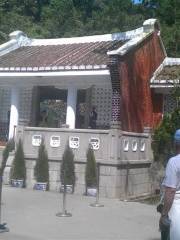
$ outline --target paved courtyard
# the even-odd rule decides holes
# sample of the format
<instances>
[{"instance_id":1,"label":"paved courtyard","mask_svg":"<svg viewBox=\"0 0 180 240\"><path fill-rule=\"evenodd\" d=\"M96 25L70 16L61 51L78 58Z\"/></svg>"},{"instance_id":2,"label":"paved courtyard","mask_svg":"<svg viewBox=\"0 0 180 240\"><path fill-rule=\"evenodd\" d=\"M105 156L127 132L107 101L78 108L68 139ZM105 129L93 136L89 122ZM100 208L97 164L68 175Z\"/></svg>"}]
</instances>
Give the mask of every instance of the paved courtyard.
<instances>
[{"instance_id":1,"label":"paved courtyard","mask_svg":"<svg viewBox=\"0 0 180 240\"><path fill-rule=\"evenodd\" d=\"M116 199L101 199L101 203L105 204L103 208L94 208L89 206L90 203L94 202L94 198L78 195L68 195L67 202L67 210L72 213L73 216L69 218L64 218L56 217L56 214L62 210L62 194L51 192L45 192L23 189L18 189L4 186L3 189L2 222L7 222L11 232L4 233L0 233L0 239L3 240L83 240L160 240L160 235L158 231L158 221L159 217L155 210L155 206L132 202L123 202Z\"/></svg>"}]
</instances>

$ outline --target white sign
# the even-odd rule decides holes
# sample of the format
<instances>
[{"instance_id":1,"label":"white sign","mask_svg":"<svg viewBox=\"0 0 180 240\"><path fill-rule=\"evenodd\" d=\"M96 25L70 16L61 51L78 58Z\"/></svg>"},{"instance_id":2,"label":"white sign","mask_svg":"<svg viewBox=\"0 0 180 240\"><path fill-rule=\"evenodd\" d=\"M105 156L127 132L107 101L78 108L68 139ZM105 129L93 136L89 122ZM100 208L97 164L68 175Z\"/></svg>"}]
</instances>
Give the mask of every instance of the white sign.
<instances>
[{"instance_id":1,"label":"white sign","mask_svg":"<svg viewBox=\"0 0 180 240\"><path fill-rule=\"evenodd\" d=\"M99 138L93 138L93 136L90 140L90 144L91 144L93 150L98 150L100 146L100 142Z\"/></svg>"},{"instance_id":2,"label":"white sign","mask_svg":"<svg viewBox=\"0 0 180 240\"><path fill-rule=\"evenodd\" d=\"M75 149L79 148L79 137L70 136L69 139L69 147Z\"/></svg>"},{"instance_id":3,"label":"white sign","mask_svg":"<svg viewBox=\"0 0 180 240\"><path fill-rule=\"evenodd\" d=\"M41 135L33 135L32 138L32 145L35 146L40 146L41 145L42 137Z\"/></svg>"},{"instance_id":4,"label":"white sign","mask_svg":"<svg viewBox=\"0 0 180 240\"><path fill-rule=\"evenodd\" d=\"M145 150L146 145L144 140L143 139L140 143L140 151L142 152L146 151Z\"/></svg>"},{"instance_id":5,"label":"white sign","mask_svg":"<svg viewBox=\"0 0 180 240\"><path fill-rule=\"evenodd\" d=\"M126 153L129 149L129 141L126 139L124 139L123 142L123 149Z\"/></svg>"},{"instance_id":6,"label":"white sign","mask_svg":"<svg viewBox=\"0 0 180 240\"><path fill-rule=\"evenodd\" d=\"M56 148L60 146L60 136L51 136L50 141L50 146Z\"/></svg>"},{"instance_id":7,"label":"white sign","mask_svg":"<svg viewBox=\"0 0 180 240\"><path fill-rule=\"evenodd\" d=\"M135 152L137 151L137 141L135 139L132 143L132 151Z\"/></svg>"}]
</instances>

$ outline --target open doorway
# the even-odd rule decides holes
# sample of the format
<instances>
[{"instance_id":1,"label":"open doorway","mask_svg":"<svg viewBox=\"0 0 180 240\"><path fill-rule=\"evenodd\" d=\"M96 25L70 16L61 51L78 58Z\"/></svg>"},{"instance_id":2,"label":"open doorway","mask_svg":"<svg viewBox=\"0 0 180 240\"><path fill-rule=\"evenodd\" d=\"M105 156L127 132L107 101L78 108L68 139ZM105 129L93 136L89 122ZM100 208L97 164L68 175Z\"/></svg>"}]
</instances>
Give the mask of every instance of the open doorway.
<instances>
[{"instance_id":1,"label":"open doorway","mask_svg":"<svg viewBox=\"0 0 180 240\"><path fill-rule=\"evenodd\" d=\"M34 97L33 102L34 100L32 115L32 125L40 127L44 127L57 128L61 127L66 121L66 108L67 94L67 90L58 89L54 87L48 86L44 86L46 87L38 87L34 92Z\"/></svg>"},{"instance_id":2,"label":"open doorway","mask_svg":"<svg viewBox=\"0 0 180 240\"><path fill-rule=\"evenodd\" d=\"M86 90L78 90L77 94L77 98L76 113L76 123L75 127L79 129L86 128L86 123L85 121L87 112L86 95Z\"/></svg>"},{"instance_id":3,"label":"open doorway","mask_svg":"<svg viewBox=\"0 0 180 240\"><path fill-rule=\"evenodd\" d=\"M38 87L34 88L33 93L32 115L31 126L40 127L60 128L66 124L67 97L67 89L59 89L52 86L44 86L42 87ZM76 118L75 127L79 129L84 129L88 128L89 120L89 113L91 105L91 93L90 89L79 89L77 92Z\"/></svg>"}]
</instances>

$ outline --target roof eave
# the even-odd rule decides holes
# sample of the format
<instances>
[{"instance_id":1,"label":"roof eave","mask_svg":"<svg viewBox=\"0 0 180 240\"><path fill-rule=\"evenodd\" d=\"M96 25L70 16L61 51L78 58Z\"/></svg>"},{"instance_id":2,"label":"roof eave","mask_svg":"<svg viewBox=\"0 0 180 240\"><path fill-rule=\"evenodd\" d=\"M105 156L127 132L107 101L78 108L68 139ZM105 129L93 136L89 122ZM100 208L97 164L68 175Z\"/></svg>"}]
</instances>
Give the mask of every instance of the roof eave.
<instances>
[{"instance_id":1,"label":"roof eave","mask_svg":"<svg viewBox=\"0 0 180 240\"><path fill-rule=\"evenodd\" d=\"M66 71L41 71L43 72L38 71L20 72L0 72L0 78L5 77L33 77L54 76L86 76L90 75L93 76L104 75L108 76L110 75L110 71L107 69L102 70L102 69L97 70L93 69L95 70L82 70L74 71L76 70Z\"/></svg>"}]
</instances>

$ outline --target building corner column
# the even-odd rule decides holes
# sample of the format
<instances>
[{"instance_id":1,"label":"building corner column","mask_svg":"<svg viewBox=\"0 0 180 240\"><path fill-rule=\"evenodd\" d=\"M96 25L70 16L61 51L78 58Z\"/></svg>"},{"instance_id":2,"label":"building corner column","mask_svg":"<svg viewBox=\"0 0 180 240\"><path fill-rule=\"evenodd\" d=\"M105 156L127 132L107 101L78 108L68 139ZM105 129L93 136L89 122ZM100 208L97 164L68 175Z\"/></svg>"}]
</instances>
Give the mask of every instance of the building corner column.
<instances>
[{"instance_id":1,"label":"building corner column","mask_svg":"<svg viewBox=\"0 0 180 240\"><path fill-rule=\"evenodd\" d=\"M121 129L121 87L119 74L118 67L118 56L116 55L112 55L114 56L110 56L109 67L111 76L112 90L112 104L111 121L111 128L116 129Z\"/></svg>"},{"instance_id":2,"label":"building corner column","mask_svg":"<svg viewBox=\"0 0 180 240\"><path fill-rule=\"evenodd\" d=\"M70 129L75 129L76 115L76 111L77 95L77 88L73 87L69 87L68 89L67 102L66 121L66 125L68 125Z\"/></svg>"},{"instance_id":3,"label":"building corner column","mask_svg":"<svg viewBox=\"0 0 180 240\"><path fill-rule=\"evenodd\" d=\"M11 90L11 104L10 113L9 130L9 137L7 138L11 139L15 137L16 131L16 127L18 126L19 116L19 88L16 87L12 87Z\"/></svg>"}]
</instances>

